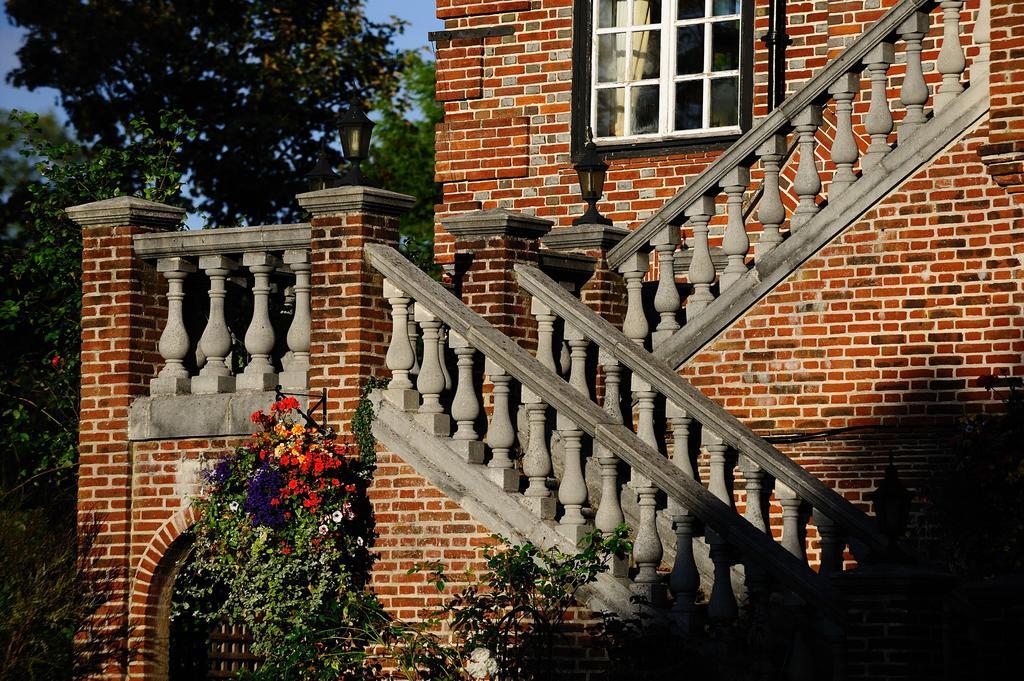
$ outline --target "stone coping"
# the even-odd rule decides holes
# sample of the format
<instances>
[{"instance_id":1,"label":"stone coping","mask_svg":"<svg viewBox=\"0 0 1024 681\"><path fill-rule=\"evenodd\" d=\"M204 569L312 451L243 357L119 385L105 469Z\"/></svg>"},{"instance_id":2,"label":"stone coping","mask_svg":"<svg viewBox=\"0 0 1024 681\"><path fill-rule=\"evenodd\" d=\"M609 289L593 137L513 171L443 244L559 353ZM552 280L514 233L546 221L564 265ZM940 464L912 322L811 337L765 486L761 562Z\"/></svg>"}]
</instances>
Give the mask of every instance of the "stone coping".
<instances>
[{"instance_id":1,"label":"stone coping","mask_svg":"<svg viewBox=\"0 0 1024 681\"><path fill-rule=\"evenodd\" d=\"M618 243L630 233L626 227L598 224L582 224L568 227L562 227L554 229L541 239L542 245L553 250L604 250Z\"/></svg>"},{"instance_id":2,"label":"stone coping","mask_svg":"<svg viewBox=\"0 0 1024 681\"><path fill-rule=\"evenodd\" d=\"M361 213L398 216L407 214L416 202L414 197L378 188L363 186L345 186L298 194L296 199L300 206L315 217L352 213Z\"/></svg>"},{"instance_id":3,"label":"stone coping","mask_svg":"<svg viewBox=\"0 0 1024 681\"><path fill-rule=\"evenodd\" d=\"M130 407L128 435L130 441L138 441L206 437L217 437L247 435L253 432L254 427L250 417L253 412L260 409L267 411L275 400L275 393L271 391L239 391L241 392L200 395L177 395L142 397L135 400Z\"/></svg>"},{"instance_id":4,"label":"stone coping","mask_svg":"<svg viewBox=\"0 0 1024 681\"><path fill-rule=\"evenodd\" d=\"M550 220L502 209L474 211L442 219L442 227L456 238L473 239L493 237L515 237L533 239L541 237L549 232L554 222Z\"/></svg>"},{"instance_id":5,"label":"stone coping","mask_svg":"<svg viewBox=\"0 0 1024 681\"><path fill-rule=\"evenodd\" d=\"M69 219L82 227L95 226L149 226L167 229L175 228L184 219L186 210L131 196L121 196L66 208L65 212Z\"/></svg>"}]
</instances>

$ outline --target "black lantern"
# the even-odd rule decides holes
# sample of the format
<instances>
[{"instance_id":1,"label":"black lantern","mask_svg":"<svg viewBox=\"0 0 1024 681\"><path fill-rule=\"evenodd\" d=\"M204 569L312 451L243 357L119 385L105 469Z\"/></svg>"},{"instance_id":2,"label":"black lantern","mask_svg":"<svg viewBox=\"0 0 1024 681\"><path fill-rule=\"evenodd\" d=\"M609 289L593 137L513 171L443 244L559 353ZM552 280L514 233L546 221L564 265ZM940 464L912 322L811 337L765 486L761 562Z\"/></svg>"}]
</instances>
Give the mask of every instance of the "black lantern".
<instances>
[{"instance_id":1,"label":"black lantern","mask_svg":"<svg viewBox=\"0 0 1024 681\"><path fill-rule=\"evenodd\" d=\"M336 186L340 178L334 170L329 161L326 145L324 141L321 141L320 150L318 154L318 160L311 170L305 175L310 191L317 191L334 187Z\"/></svg>"},{"instance_id":2,"label":"black lantern","mask_svg":"<svg viewBox=\"0 0 1024 681\"><path fill-rule=\"evenodd\" d=\"M876 490L869 494L876 516L879 528L890 541L891 549L896 549L896 542L905 532L909 522L912 494L903 485L899 478L898 472L890 454L890 461L885 471L884 478Z\"/></svg>"},{"instance_id":3,"label":"black lantern","mask_svg":"<svg viewBox=\"0 0 1024 681\"><path fill-rule=\"evenodd\" d=\"M588 205L586 212L580 217L573 221L572 225L593 224L611 225L612 221L608 218L601 215L595 206L602 196L608 166L597 153L597 148L593 141L588 141L585 147L584 153L574 168L577 172L582 198Z\"/></svg>"},{"instance_id":4,"label":"black lantern","mask_svg":"<svg viewBox=\"0 0 1024 681\"><path fill-rule=\"evenodd\" d=\"M353 98L350 102L348 109L338 116L337 123L340 135L344 158L349 164L349 170L341 181L342 185L362 185L362 178L360 164L369 157L371 135L375 124L370 120L358 98Z\"/></svg>"}]
</instances>

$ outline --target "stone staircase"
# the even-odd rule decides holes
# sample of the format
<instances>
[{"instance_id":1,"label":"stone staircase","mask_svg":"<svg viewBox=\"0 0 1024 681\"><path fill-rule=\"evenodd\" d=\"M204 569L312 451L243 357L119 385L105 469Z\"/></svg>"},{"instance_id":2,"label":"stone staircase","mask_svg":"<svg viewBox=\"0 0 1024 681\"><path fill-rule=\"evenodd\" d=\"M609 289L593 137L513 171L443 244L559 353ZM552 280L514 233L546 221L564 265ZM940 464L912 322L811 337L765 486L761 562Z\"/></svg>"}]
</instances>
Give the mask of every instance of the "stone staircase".
<instances>
[{"instance_id":1,"label":"stone staircase","mask_svg":"<svg viewBox=\"0 0 1024 681\"><path fill-rule=\"evenodd\" d=\"M534 356L385 246L367 245L364 258L383 276L394 319L387 364L393 375L389 388L376 394L378 438L488 526L515 538L568 549L590 528L609 530L625 519L636 532L631 567L619 564L589 592L592 607L630 613L629 596L637 596L686 632L705 619L720 624L737 618L738 602L782 589L815 612L832 642L842 639L842 606L828 576L852 564L892 555L899 549L876 530L874 521L690 385L675 372L768 293L918 171L983 120L988 110L986 6L974 32L981 48L965 88L959 81L967 68L959 30L959 3L907 0L895 6L824 69L608 253L608 262L624 277L627 293L625 321L620 332L536 267L517 265L518 283L530 297L537 330ZM905 109L894 148L887 141L896 126L886 85L898 42L905 44L905 68L900 97ZM923 63L921 47L937 8L942 18L941 46L933 64ZM808 506L822 546L816 572L808 565L804 536ZM767 500L773 487L783 511L781 541L776 541L767 522ZM868 110L853 113L863 70L871 81ZM720 250L709 237L720 203L726 204ZM933 111L929 112L926 72L939 74ZM862 123L871 141L863 151L854 134L854 122ZM456 359L457 370L447 379L445 337ZM822 109L831 102L837 115L827 135ZM557 357L556 337L568 347L567 371ZM644 298L643 280L657 279L653 301ZM518 440L524 454L519 462L508 456ZM703 447L707 480L701 480L698 456ZM737 464L743 480L742 493L732 478ZM780 187L787 170L792 180L788 194ZM651 252L670 267L651 267ZM688 263L684 278L676 270L679 261ZM750 196L759 204L753 221Z\"/></svg>"}]
</instances>

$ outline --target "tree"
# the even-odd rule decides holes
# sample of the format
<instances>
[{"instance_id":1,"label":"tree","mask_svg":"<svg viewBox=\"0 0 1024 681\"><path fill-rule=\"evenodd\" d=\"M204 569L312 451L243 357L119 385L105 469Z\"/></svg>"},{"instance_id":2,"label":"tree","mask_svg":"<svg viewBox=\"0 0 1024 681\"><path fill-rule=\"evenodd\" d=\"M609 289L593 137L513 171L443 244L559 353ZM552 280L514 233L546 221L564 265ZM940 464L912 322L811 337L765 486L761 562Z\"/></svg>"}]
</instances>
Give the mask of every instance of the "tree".
<instances>
[{"instance_id":1,"label":"tree","mask_svg":"<svg viewBox=\"0 0 1024 681\"><path fill-rule=\"evenodd\" d=\"M17 238L0 242L0 345L6 354L0 368L0 416L4 425L0 433L0 494L30 493L33 487L24 485L28 480L47 483L43 503L54 505L74 491L78 411L81 277L81 233L64 214L65 207L125 194L127 188L138 188L142 197L165 202L175 200L180 191L182 170L174 163L178 150L191 135L191 120L164 112L153 127L138 118L128 122L123 147L83 147L73 142L53 142L34 114L11 113L16 146L41 179L25 186L27 200L19 205Z\"/></svg>"},{"instance_id":2,"label":"tree","mask_svg":"<svg viewBox=\"0 0 1024 681\"><path fill-rule=\"evenodd\" d=\"M26 42L18 51L19 65L7 78L17 86L55 88L81 140L116 145L122 141L132 118L156 119L160 111L178 109L200 124L201 134L183 144L181 158L198 209L210 214L213 224L224 225L240 221L267 222L297 217L294 195L303 188L302 176L317 156L316 132L334 132L334 115L354 93L367 101L392 92L405 58L390 48L391 39L402 27L402 22L374 23L365 18L362 0L137 0L95 0L69 3L62 0L7 0L7 12L13 23L27 30Z\"/></svg>"},{"instance_id":3,"label":"tree","mask_svg":"<svg viewBox=\"0 0 1024 681\"><path fill-rule=\"evenodd\" d=\"M433 270L434 205L441 201L439 186L434 180L435 127L443 120L443 108L435 99L435 62L425 59L420 52L411 52L407 57L398 92L392 98L383 98L374 105L381 117L374 131L374 147L370 165L366 173L371 182L381 187L416 197L417 201L410 214L402 219L402 251L423 269L429 271Z\"/></svg>"}]
</instances>

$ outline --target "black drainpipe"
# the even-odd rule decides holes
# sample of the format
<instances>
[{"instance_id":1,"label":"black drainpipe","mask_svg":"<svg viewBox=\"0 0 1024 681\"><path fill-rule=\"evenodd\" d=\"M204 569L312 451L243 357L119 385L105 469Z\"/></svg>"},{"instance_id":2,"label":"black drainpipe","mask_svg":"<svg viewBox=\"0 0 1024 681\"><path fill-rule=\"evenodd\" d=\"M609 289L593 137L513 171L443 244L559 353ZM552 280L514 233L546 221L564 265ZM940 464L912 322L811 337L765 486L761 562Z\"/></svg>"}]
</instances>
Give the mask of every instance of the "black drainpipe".
<instances>
[{"instance_id":1,"label":"black drainpipe","mask_svg":"<svg viewBox=\"0 0 1024 681\"><path fill-rule=\"evenodd\" d=\"M786 9L784 0L771 0L769 10L769 29L762 38L768 50L769 67L768 80L768 104L769 112L773 110L785 99L786 87L786 48L791 42L786 32Z\"/></svg>"}]
</instances>

